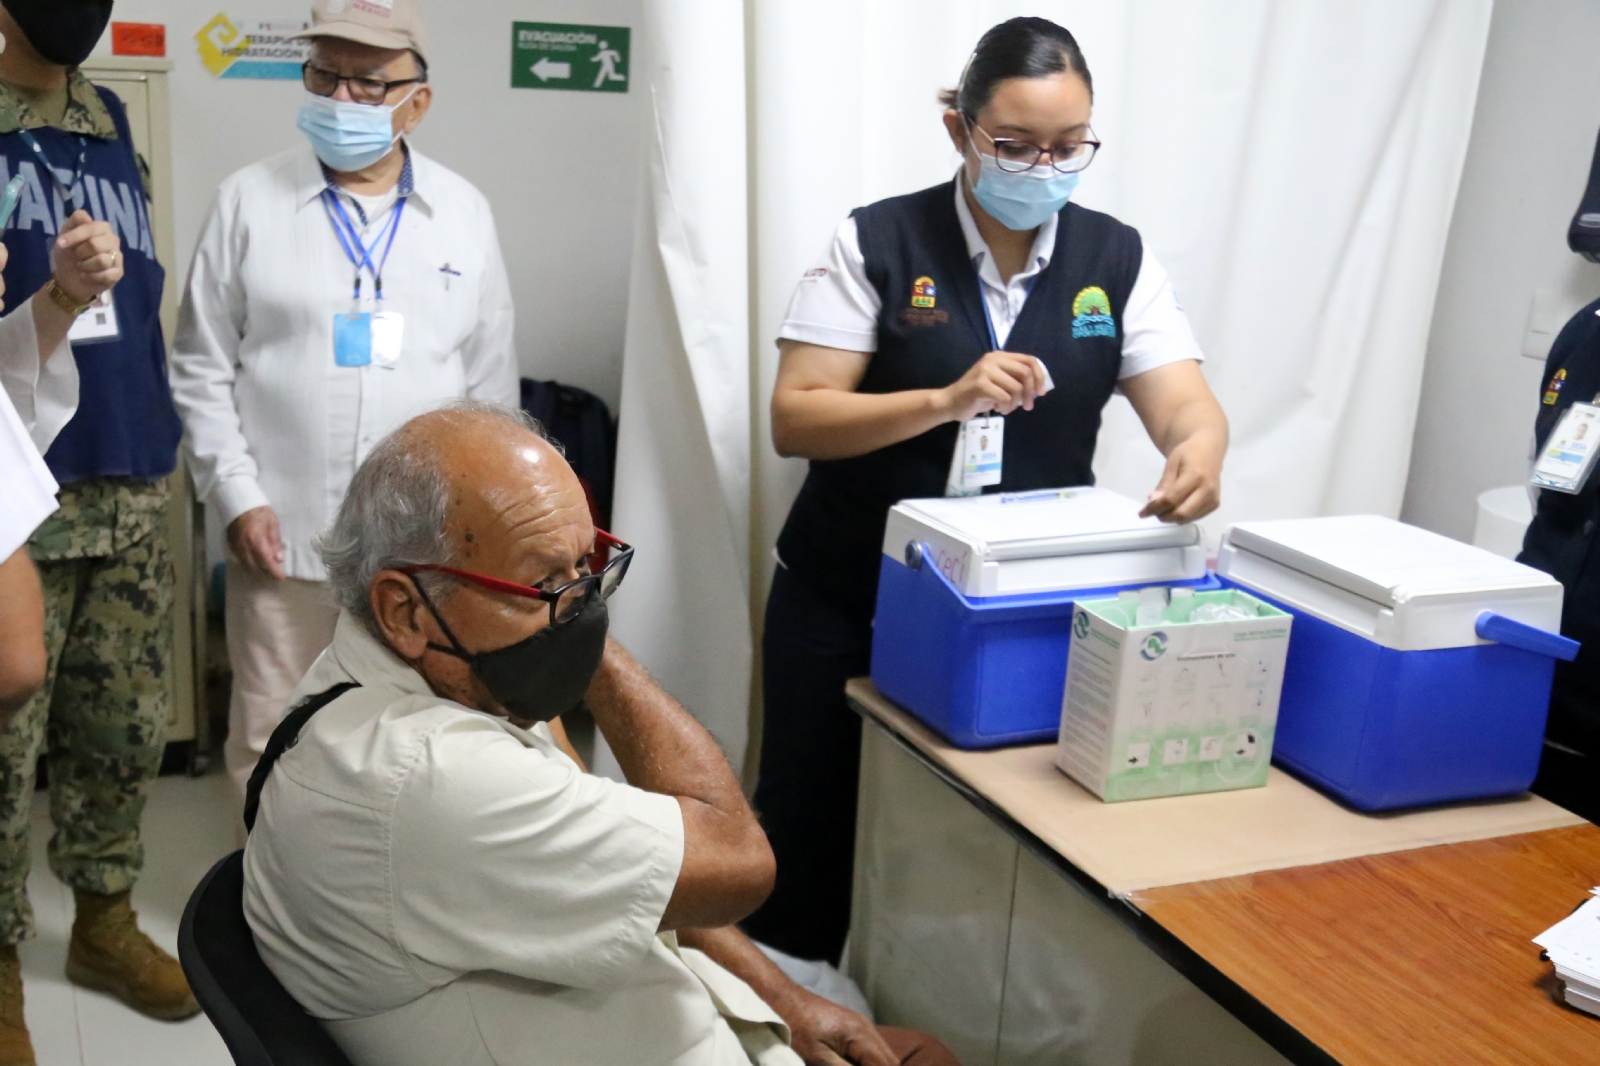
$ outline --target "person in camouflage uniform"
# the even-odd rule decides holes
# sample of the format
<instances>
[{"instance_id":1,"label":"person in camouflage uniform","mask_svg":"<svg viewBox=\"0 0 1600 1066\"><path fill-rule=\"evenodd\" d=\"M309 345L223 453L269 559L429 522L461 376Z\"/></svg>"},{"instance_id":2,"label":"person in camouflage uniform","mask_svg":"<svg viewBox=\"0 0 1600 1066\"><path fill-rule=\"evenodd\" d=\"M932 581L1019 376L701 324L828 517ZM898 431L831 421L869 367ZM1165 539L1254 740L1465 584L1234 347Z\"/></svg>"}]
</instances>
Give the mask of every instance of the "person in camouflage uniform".
<instances>
[{"instance_id":1,"label":"person in camouflage uniform","mask_svg":"<svg viewBox=\"0 0 1600 1066\"><path fill-rule=\"evenodd\" d=\"M28 542L45 593L47 672L44 686L0 734L0 1066L28 1066L35 1061L22 1010L22 989L15 944L34 931L25 885L29 869L28 830L36 761L42 750L48 762L53 835L48 848L49 866L74 892L76 911L68 952L67 977L77 984L110 992L149 1016L176 1020L199 1011L178 964L139 930L128 897L144 860L139 827L151 782L159 770L170 707L167 668L171 650L173 570L165 533L169 485L181 432L168 385L159 310L164 274L154 255L144 182L123 108L111 91L95 89L77 69L110 18L108 0L5 0L0 12L0 183L20 175L25 183L6 241L5 290L40 294L26 305L38 318L41 347L51 315L66 314L79 380L79 407L44 455L61 488L59 509ZM97 286L63 268L62 246L84 225L100 225L113 252ZM95 313L79 318L103 294Z\"/></svg>"}]
</instances>

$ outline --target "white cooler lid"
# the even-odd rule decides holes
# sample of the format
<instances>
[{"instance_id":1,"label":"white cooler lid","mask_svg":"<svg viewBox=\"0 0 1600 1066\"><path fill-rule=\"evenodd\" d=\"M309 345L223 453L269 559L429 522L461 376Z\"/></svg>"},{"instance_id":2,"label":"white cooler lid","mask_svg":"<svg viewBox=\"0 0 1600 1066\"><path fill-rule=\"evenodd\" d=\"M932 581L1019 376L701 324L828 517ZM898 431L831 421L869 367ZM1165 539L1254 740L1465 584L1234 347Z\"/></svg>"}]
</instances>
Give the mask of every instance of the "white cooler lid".
<instances>
[{"instance_id":1,"label":"white cooler lid","mask_svg":"<svg viewBox=\"0 0 1600 1066\"><path fill-rule=\"evenodd\" d=\"M1191 524L1169 524L1154 518L1139 518L1141 503L1097 486L959 498L910 499L898 505L914 516L975 541L979 557L986 562L1188 546L1200 543L1199 529Z\"/></svg>"},{"instance_id":2,"label":"white cooler lid","mask_svg":"<svg viewBox=\"0 0 1600 1066\"><path fill-rule=\"evenodd\" d=\"M1227 533L1230 544L1382 605L1398 606L1417 596L1560 587L1552 576L1482 549L1420 528L1373 514L1238 523Z\"/></svg>"}]
</instances>

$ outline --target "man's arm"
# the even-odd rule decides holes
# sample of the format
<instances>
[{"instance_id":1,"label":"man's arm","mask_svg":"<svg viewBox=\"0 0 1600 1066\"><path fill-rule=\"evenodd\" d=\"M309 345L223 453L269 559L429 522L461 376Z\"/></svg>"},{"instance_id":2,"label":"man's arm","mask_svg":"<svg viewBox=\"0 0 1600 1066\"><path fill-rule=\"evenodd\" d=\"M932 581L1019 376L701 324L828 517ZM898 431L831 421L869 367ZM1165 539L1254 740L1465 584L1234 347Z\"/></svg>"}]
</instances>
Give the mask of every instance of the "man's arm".
<instances>
[{"instance_id":1,"label":"man's arm","mask_svg":"<svg viewBox=\"0 0 1600 1066\"><path fill-rule=\"evenodd\" d=\"M709 733L653 681L645 670L615 640L608 640L602 664L585 699L630 785L678 799L684 821L684 856L679 876L660 923L661 930L730 925L752 913L770 893L776 868L771 849L726 759Z\"/></svg>"},{"instance_id":2,"label":"man's arm","mask_svg":"<svg viewBox=\"0 0 1600 1066\"><path fill-rule=\"evenodd\" d=\"M866 1017L805 990L793 982L743 933L732 927L710 929L683 929L678 931L679 945L699 950L745 982L790 1026L793 1048L806 1063L824 1066L899 1066L900 1061Z\"/></svg>"},{"instance_id":3,"label":"man's arm","mask_svg":"<svg viewBox=\"0 0 1600 1066\"><path fill-rule=\"evenodd\" d=\"M227 186L208 217L196 247L182 301L172 355L172 393L186 430L186 442L198 497L217 507L232 549L241 562L262 573L281 578L282 545L277 518L257 480L258 468L244 435L234 396L237 363L247 312L247 302L240 274L245 238Z\"/></svg>"}]
</instances>

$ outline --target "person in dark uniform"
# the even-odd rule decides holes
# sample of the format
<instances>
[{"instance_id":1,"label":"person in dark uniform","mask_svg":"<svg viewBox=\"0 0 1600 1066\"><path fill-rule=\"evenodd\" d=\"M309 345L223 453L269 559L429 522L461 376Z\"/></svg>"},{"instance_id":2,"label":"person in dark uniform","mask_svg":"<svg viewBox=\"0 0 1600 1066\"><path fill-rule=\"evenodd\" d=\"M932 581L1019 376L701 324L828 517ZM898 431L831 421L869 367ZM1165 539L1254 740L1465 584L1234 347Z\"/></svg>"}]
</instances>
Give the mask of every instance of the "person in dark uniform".
<instances>
[{"instance_id":1,"label":"person in dark uniform","mask_svg":"<svg viewBox=\"0 0 1600 1066\"><path fill-rule=\"evenodd\" d=\"M1533 791L1591 821L1600 821L1600 537L1600 474L1591 474L1578 494L1539 489L1534 517L1527 531L1519 561L1555 576L1564 588L1561 634L1582 644L1576 660L1556 663L1544 751ZM1578 312L1560 332L1547 359L1535 429L1538 455L1573 403L1594 403L1600 395L1600 303L1599 299Z\"/></svg>"},{"instance_id":2,"label":"person in dark uniform","mask_svg":"<svg viewBox=\"0 0 1600 1066\"><path fill-rule=\"evenodd\" d=\"M1016 18L994 27L981 38L956 90L943 93L945 127L964 161L953 181L857 209L838 229L828 253L801 280L780 334L781 361L771 407L776 451L812 461L782 533L763 637L764 733L755 803L778 859L776 890L744 927L754 938L800 958L838 960L848 930L860 730L842 695L846 679L868 673L872 619L887 510L900 499L975 492L952 461L965 422L989 411L1005 417L1000 482L981 491L1010 491L1091 484L1093 451L1104 405L1118 389L1130 400L1168 464L1144 511L1170 521L1190 521L1215 509L1229 430L1198 366L1203 357L1164 272L1130 226L1068 202L1079 177L1099 146L1089 125L1093 86L1082 53L1070 32L1042 18Z\"/></svg>"}]
</instances>

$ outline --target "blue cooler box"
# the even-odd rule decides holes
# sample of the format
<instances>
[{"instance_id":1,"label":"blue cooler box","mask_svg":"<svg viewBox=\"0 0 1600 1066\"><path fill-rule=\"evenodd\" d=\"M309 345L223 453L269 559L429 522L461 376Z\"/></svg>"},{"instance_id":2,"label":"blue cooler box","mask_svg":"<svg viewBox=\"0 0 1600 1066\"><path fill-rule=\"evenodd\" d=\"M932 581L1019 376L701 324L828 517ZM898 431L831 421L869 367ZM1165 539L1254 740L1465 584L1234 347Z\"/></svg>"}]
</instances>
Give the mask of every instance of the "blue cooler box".
<instances>
[{"instance_id":1,"label":"blue cooler box","mask_svg":"<svg viewBox=\"0 0 1600 1066\"><path fill-rule=\"evenodd\" d=\"M1280 704L1274 760L1357 809L1372 811L1514 794L1530 787L1539 764L1555 659L1575 657L1577 644L1558 635L1563 589L1551 576L1483 550L1380 516L1335 517L1241 523L1228 530L1216 567L1221 579L1269 600L1295 615Z\"/></svg>"},{"instance_id":2,"label":"blue cooler box","mask_svg":"<svg viewBox=\"0 0 1600 1066\"><path fill-rule=\"evenodd\" d=\"M1218 587L1208 574L1197 528L1138 518L1139 503L1103 489L1089 487L1038 492L904 501L890 510L883 549L870 671L877 689L960 748L973 749L1054 741L1059 731L1074 601L1086 592L1098 597L1152 584Z\"/></svg>"}]
</instances>

